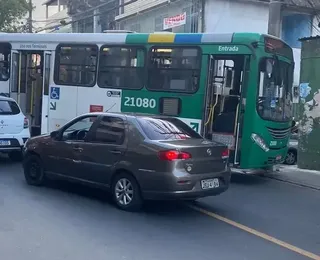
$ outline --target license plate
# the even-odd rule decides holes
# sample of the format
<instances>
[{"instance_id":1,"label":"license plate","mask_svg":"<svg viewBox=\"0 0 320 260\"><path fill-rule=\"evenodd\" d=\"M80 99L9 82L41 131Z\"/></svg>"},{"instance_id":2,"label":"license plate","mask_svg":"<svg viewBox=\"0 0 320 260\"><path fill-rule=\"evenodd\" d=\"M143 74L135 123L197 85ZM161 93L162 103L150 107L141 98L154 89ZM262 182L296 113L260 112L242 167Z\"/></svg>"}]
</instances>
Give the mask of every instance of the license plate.
<instances>
[{"instance_id":1,"label":"license plate","mask_svg":"<svg viewBox=\"0 0 320 260\"><path fill-rule=\"evenodd\" d=\"M8 140L0 140L0 146L10 146L11 144L12 143Z\"/></svg>"},{"instance_id":2,"label":"license plate","mask_svg":"<svg viewBox=\"0 0 320 260\"><path fill-rule=\"evenodd\" d=\"M211 189L218 188L220 183L219 184L219 179L217 178L215 178L213 179L202 180L201 182L201 185L202 189L206 190L207 189Z\"/></svg>"}]
</instances>

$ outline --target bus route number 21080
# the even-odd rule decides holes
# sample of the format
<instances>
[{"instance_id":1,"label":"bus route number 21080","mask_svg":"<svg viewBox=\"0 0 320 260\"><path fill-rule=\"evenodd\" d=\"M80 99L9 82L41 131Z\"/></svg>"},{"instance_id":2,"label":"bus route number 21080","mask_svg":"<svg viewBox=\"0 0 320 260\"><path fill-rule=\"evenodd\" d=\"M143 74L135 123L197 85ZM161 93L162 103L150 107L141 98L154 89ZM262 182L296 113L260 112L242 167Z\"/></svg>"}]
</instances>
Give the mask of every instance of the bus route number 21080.
<instances>
[{"instance_id":1,"label":"bus route number 21080","mask_svg":"<svg viewBox=\"0 0 320 260\"><path fill-rule=\"evenodd\" d=\"M143 98L137 97L139 98L131 97L123 97L125 98L124 102L124 106L131 107L135 107L152 108L152 109L156 107L156 100L154 99Z\"/></svg>"}]
</instances>

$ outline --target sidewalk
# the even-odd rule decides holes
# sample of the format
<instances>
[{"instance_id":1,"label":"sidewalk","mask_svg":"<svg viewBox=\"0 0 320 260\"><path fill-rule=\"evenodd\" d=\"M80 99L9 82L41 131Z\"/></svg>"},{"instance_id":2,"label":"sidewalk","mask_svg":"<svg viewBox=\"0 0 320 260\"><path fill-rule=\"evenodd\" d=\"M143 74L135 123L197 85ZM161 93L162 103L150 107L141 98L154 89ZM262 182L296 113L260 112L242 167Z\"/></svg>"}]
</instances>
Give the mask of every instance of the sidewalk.
<instances>
[{"instance_id":1,"label":"sidewalk","mask_svg":"<svg viewBox=\"0 0 320 260\"><path fill-rule=\"evenodd\" d=\"M273 172L272 172L265 174L265 177L274 179L294 184L301 186L312 188L318 190L320 190L320 172L318 171L306 170L302 169L298 169L297 166L292 166L278 165Z\"/></svg>"}]
</instances>

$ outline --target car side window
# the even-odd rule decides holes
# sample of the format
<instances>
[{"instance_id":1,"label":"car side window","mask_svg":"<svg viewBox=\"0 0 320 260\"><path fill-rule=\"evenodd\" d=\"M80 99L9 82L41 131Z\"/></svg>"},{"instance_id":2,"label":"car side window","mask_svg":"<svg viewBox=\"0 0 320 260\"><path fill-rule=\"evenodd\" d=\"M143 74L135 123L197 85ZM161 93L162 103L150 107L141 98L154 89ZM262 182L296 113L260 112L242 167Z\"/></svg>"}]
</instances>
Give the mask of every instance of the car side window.
<instances>
[{"instance_id":1,"label":"car side window","mask_svg":"<svg viewBox=\"0 0 320 260\"><path fill-rule=\"evenodd\" d=\"M69 140L76 141L84 141L92 125L97 118L97 116L86 116L88 117L83 117L78 120L74 123L65 129L62 134L62 140L65 141Z\"/></svg>"},{"instance_id":2,"label":"car side window","mask_svg":"<svg viewBox=\"0 0 320 260\"><path fill-rule=\"evenodd\" d=\"M96 129L95 133L93 133L93 140L91 141L102 143L112 144L119 145L123 144L125 137L125 124L122 118L117 117L103 116Z\"/></svg>"}]
</instances>

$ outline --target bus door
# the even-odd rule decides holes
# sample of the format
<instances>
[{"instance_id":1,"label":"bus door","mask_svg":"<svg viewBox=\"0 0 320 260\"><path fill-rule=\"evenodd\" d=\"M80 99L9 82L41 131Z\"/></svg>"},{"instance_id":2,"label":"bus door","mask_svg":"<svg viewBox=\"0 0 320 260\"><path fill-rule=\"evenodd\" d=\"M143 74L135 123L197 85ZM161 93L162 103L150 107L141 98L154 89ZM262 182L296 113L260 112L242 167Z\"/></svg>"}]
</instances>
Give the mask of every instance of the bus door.
<instances>
[{"instance_id":1,"label":"bus door","mask_svg":"<svg viewBox=\"0 0 320 260\"><path fill-rule=\"evenodd\" d=\"M11 67L10 90L10 96L16 100L20 106L22 111L29 120L31 127L31 134L32 136L40 134L42 115L42 107L41 103L43 90L43 68L44 52L36 50L11 50Z\"/></svg>"},{"instance_id":2,"label":"bus door","mask_svg":"<svg viewBox=\"0 0 320 260\"><path fill-rule=\"evenodd\" d=\"M41 114L41 134L48 133L49 131L49 124L48 120L49 112L49 89L51 70L51 52L45 51L44 54L44 62L42 66L43 72L43 86L42 90L41 109L42 113Z\"/></svg>"},{"instance_id":3,"label":"bus door","mask_svg":"<svg viewBox=\"0 0 320 260\"><path fill-rule=\"evenodd\" d=\"M204 128L206 138L228 145L230 152L230 163L237 166L240 162L240 150L242 127L243 110L242 109L242 98L244 78L245 73L243 72L246 67L247 58L242 55L236 55L228 57L211 55L209 58L208 78L206 96L206 108Z\"/></svg>"}]
</instances>

